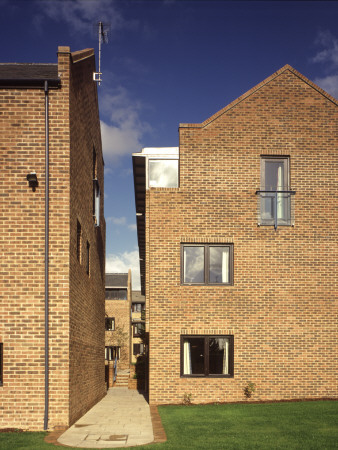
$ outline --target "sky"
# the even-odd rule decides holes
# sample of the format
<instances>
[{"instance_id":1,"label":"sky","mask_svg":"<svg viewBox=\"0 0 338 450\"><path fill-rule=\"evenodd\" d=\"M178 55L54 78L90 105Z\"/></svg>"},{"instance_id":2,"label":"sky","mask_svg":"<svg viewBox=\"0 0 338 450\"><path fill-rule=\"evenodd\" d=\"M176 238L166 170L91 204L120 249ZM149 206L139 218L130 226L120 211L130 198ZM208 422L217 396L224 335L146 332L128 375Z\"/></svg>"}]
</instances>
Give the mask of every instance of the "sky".
<instances>
[{"instance_id":1,"label":"sky","mask_svg":"<svg viewBox=\"0 0 338 450\"><path fill-rule=\"evenodd\" d=\"M133 289L139 289L139 264L131 155L145 147L178 147L178 123L198 123L202 122L285 65L289 64L338 99L338 1L286 1L118 0L0 0L1 14L0 18L1 62L57 63L57 46L70 46L71 51L94 47L98 66L98 40L96 23L101 20L108 28L108 43L103 44L101 61L102 83L98 87L101 128L105 168L105 217L107 226L106 247L106 272L125 272L132 268Z\"/></svg>"}]
</instances>

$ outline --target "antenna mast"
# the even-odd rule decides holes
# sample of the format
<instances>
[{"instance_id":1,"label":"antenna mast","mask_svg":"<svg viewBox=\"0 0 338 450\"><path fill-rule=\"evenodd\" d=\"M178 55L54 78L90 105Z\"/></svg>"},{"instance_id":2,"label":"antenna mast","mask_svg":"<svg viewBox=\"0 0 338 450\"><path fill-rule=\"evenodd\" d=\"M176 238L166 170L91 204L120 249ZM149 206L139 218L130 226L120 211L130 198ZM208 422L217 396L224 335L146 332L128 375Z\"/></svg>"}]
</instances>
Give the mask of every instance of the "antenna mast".
<instances>
[{"instance_id":1,"label":"antenna mast","mask_svg":"<svg viewBox=\"0 0 338 450\"><path fill-rule=\"evenodd\" d=\"M108 31L109 27L108 26L103 24L101 21L97 23L98 30L99 50L99 63L98 67L99 71L98 72L94 72L93 77L94 81L97 81L99 85L101 84L102 80L101 75L102 77L101 66L101 44L104 43L108 43Z\"/></svg>"}]
</instances>

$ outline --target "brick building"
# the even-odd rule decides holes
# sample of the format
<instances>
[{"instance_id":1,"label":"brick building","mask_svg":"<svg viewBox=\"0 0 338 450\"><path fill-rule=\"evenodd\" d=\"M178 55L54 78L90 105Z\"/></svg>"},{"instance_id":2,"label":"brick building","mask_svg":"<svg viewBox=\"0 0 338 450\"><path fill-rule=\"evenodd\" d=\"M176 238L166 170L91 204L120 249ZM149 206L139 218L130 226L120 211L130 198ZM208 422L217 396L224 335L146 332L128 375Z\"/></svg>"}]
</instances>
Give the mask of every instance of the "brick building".
<instances>
[{"instance_id":1,"label":"brick building","mask_svg":"<svg viewBox=\"0 0 338 450\"><path fill-rule=\"evenodd\" d=\"M136 364L137 356L145 354L145 345L143 337L145 328L145 296L141 294L141 291L134 291L133 289L132 293L131 316L131 362Z\"/></svg>"},{"instance_id":2,"label":"brick building","mask_svg":"<svg viewBox=\"0 0 338 450\"><path fill-rule=\"evenodd\" d=\"M3 250L0 275L2 299L0 309L1 322L0 331L1 364L0 395L0 427L14 427L32 430L50 429L71 425L105 395L104 364L104 329L105 227L103 200L103 164L96 83L92 80L95 67L94 51L90 49L71 53L69 47L59 47L57 64L0 64L1 132L1 161L2 173L0 188L2 201L1 216L1 237Z\"/></svg>"},{"instance_id":3,"label":"brick building","mask_svg":"<svg viewBox=\"0 0 338 450\"><path fill-rule=\"evenodd\" d=\"M238 401L246 400L244 392L249 383L255 383L257 388L251 400L268 400L337 398L337 209L337 140L338 112L336 100L291 67L287 65L201 124L181 124L179 128L179 148L146 149L133 155L134 177L142 287L146 297L146 326L149 333L149 398L151 404L181 403L185 394L191 394L195 403Z\"/></svg>"},{"instance_id":4,"label":"brick building","mask_svg":"<svg viewBox=\"0 0 338 450\"><path fill-rule=\"evenodd\" d=\"M130 347L131 339L130 332L131 310L131 270L127 273L106 273L105 300L105 361L107 366L110 361L117 361L117 370L129 370L130 364Z\"/></svg>"}]
</instances>

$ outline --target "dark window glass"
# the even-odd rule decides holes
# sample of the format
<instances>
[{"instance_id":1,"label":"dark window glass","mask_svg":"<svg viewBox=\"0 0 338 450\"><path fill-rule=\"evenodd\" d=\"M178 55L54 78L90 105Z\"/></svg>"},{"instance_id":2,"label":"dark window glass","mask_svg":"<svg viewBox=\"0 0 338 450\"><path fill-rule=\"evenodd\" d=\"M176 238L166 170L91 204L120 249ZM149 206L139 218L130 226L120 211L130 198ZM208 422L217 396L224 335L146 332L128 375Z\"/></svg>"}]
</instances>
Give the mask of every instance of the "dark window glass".
<instances>
[{"instance_id":1,"label":"dark window glass","mask_svg":"<svg viewBox=\"0 0 338 450\"><path fill-rule=\"evenodd\" d=\"M145 328L144 323L137 323L133 325L133 336L136 337L140 337L142 334Z\"/></svg>"},{"instance_id":2,"label":"dark window glass","mask_svg":"<svg viewBox=\"0 0 338 450\"><path fill-rule=\"evenodd\" d=\"M222 375L229 374L229 339L225 338L209 338L209 374L220 374Z\"/></svg>"},{"instance_id":3,"label":"dark window glass","mask_svg":"<svg viewBox=\"0 0 338 450\"><path fill-rule=\"evenodd\" d=\"M231 244L224 245L214 244L198 244L194 245L190 244L184 244L181 251L182 267L181 279L183 284L233 284L233 245Z\"/></svg>"},{"instance_id":4,"label":"dark window glass","mask_svg":"<svg viewBox=\"0 0 338 450\"><path fill-rule=\"evenodd\" d=\"M144 353L144 345L143 343L139 343L137 344L133 344L133 355L139 355Z\"/></svg>"},{"instance_id":5,"label":"dark window glass","mask_svg":"<svg viewBox=\"0 0 338 450\"><path fill-rule=\"evenodd\" d=\"M105 293L105 298L108 300L126 300L127 298L127 289L124 289L106 288Z\"/></svg>"},{"instance_id":6,"label":"dark window glass","mask_svg":"<svg viewBox=\"0 0 338 450\"><path fill-rule=\"evenodd\" d=\"M183 254L184 260L184 279L183 277L185 283L204 283L204 271L205 261L204 252L205 250L203 246L184 246Z\"/></svg>"},{"instance_id":7,"label":"dark window glass","mask_svg":"<svg viewBox=\"0 0 338 450\"><path fill-rule=\"evenodd\" d=\"M105 359L109 361L112 361L116 359L119 360L120 358L120 347L118 346L108 346L110 347L105 347Z\"/></svg>"},{"instance_id":8,"label":"dark window glass","mask_svg":"<svg viewBox=\"0 0 338 450\"><path fill-rule=\"evenodd\" d=\"M87 242L87 260L86 271L89 276L90 268L90 245L88 241Z\"/></svg>"},{"instance_id":9,"label":"dark window glass","mask_svg":"<svg viewBox=\"0 0 338 450\"><path fill-rule=\"evenodd\" d=\"M115 329L115 318L105 318L105 329L108 331L114 331Z\"/></svg>"},{"instance_id":10,"label":"dark window glass","mask_svg":"<svg viewBox=\"0 0 338 450\"><path fill-rule=\"evenodd\" d=\"M229 377L233 376L233 336L181 336L181 376L212 376Z\"/></svg>"},{"instance_id":11,"label":"dark window glass","mask_svg":"<svg viewBox=\"0 0 338 450\"><path fill-rule=\"evenodd\" d=\"M82 262L81 260L81 256L82 238L82 229L81 225L78 220L77 223L77 258L80 263Z\"/></svg>"},{"instance_id":12,"label":"dark window glass","mask_svg":"<svg viewBox=\"0 0 338 450\"><path fill-rule=\"evenodd\" d=\"M230 248L221 246L209 246L209 258L210 262L209 267L209 282L213 284L222 283L229 283L230 265Z\"/></svg>"}]
</instances>

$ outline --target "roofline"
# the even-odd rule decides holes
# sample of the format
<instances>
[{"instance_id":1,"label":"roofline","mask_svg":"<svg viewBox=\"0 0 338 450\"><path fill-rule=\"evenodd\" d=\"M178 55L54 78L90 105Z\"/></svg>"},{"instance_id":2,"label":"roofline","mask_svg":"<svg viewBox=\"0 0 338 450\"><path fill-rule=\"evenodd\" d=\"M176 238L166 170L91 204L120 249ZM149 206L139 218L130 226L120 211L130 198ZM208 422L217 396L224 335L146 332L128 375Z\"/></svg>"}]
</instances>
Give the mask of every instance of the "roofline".
<instances>
[{"instance_id":1,"label":"roofline","mask_svg":"<svg viewBox=\"0 0 338 450\"><path fill-rule=\"evenodd\" d=\"M18 87L23 88L44 88L45 81L47 81L49 88L59 88L61 84L61 80L59 78L53 79L48 78L30 79L0 79L0 86L3 88L14 88Z\"/></svg>"},{"instance_id":2,"label":"roofline","mask_svg":"<svg viewBox=\"0 0 338 450\"><path fill-rule=\"evenodd\" d=\"M338 106L338 100L336 99L314 83L291 66L287 64L280 69L242 95L226 106L201 123L180 123L178 128L204 128L219 117L256 92L279 76L284 72L289 71L299 78L307 84L317 91L333 103Z\"/></svg>"},{"instance_id":3,"label":"roofline","mask_svg":"<svg viewBox=\"0 0 338 450\"><path fill-rule=\"evenodd\" d=\"M72 62L75 63L76 63L85 59L95 56L94 49L92 48L88 48L82 50L71 52Z\"/></svg>"}]
</instances>

